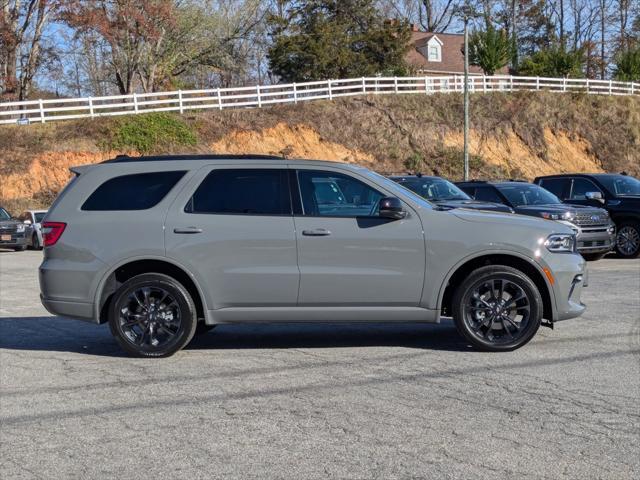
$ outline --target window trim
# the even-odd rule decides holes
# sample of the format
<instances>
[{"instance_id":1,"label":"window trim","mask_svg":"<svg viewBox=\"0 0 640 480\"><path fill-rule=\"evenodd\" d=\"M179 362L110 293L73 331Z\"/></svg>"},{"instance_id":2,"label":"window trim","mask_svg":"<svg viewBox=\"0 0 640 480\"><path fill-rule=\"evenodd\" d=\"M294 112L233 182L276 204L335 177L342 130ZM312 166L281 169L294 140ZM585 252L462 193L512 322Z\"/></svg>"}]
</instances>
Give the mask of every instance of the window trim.
<instances>
[{"instance_id":1,"label":"window trim","mask_svg":"<svg viewBox=\"0 0 640 480\"><path fill-rule=\"evenodd\" d=\"M288 168L280 166L271 168L250 165L245 168L239 168L235 166L220 168L211 168L196 185L192 193L188 196L187 201L182 209L182 213L193 215L207 215L230 216L257 217L293 217L293 202L291 186L290 171ZM289 197L289 213L282 213L278 214L268 213L249 213L227 212L194 212L187 209L189 204L200 187L210 175L216 172L241 171L243 170L276 171L287 175L287 179L281 183L288 189Z\"/></svg>"},{"instance_id":2,"label":"window trim","mask_svg":"<svg viewBox=\"0 0 640 480\"><path fill-rule=\"evenodd\" d=\"M85 212L90 212L94 213L101 212L136 212L147 211L155 208L168 198L170 194L176 187L186 176L189 171L187 170L157 170L153 171L134 172L115 176L108 178L95 188L84 200L84 201L80 207L80 211ZM148 175L160 173L180 173L182 174L160 200L147 208L125 209L85 209L85 206L91 197L101 188L107 183L117 179L127 177ZM70 186L77 177L78 176L72 178L63 191L58 195L58 199L62 197L62 193ZM55 202L49 209L50 211L55 206Z\"/></svg>"},{"instance_id":3,"label":"window trim","mask_svg":"<svg viewBox=\"0 0 640 480\"><path fill-rule=\"evenodd\" d=\"M309 169L299 169L297 168L294 170L295 174L295 179L297 186L301 209L299 214L294 214L295 217L314 218L325 218L370 219L384 219L384 217L368 215L309 215L304 212L304 205L298 176L300 172L316 172L329 174L342 175L360 183L375 191L383 197L380 198L387 198L389 195L380 191L378 188L374 188L370 184L344 172L338 172L331 170ZM404 206L405 204L404 200L400 199ZM385 219L387 220L392 220L392 219Z\"/></svg>"}]
</instances>

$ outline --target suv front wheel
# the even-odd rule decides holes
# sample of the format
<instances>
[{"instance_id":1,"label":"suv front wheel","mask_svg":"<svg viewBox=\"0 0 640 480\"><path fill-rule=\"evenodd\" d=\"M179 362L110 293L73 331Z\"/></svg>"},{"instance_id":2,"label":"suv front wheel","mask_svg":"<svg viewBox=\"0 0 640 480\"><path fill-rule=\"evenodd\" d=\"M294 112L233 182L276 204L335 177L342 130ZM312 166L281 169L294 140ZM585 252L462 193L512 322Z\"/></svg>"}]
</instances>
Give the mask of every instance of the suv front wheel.
<instances>
[{"instance_id":1,"label":"suv front wheel","mask_svg":"<svg viewBox=\"0 0 640 480\"><path fill-rule=\"evenodd\" d=\"M456 327L460 334L475 347L487 351L512 351L524 345L534 336L541 324L542 316L542 299L537 287L529 277L517 269L505 266L489 265L478 269L472 272L456 291L453 298L453 316Z\"/></svg>"},{"instance_id":2,"label":"suv front wheel","mask_svg":"<svg viewBox=\"0 0 640 480\"><path fill-rule=\"evenodd\" d=\"M197 326L197 317L195 305L187 290L176 280L166 275L152 273L135 276L123 283L114 295L109 314L109 324L111 332L123 349L130 354L139 357L167 357L177 352L189 343L193 337Z\"/></svg>"}]
</instances>

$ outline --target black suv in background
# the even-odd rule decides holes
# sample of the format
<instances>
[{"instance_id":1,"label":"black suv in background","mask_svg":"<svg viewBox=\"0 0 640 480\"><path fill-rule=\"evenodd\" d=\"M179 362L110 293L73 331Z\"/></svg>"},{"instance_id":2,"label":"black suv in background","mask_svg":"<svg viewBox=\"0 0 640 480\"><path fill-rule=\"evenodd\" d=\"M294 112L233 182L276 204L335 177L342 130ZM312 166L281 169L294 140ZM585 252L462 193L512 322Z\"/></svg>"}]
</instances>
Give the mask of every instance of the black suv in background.
<instances>
[{"instance_id":1,"label":"black suv in background","mask_svg":"<svg viewBox=\"0 0 640 480\"><path fill-rule=\"evenodd\" d=\"M454 184L440 177L428 176L424 176L420 174L415 175L395 176L389 177L404 187L416 193L431 202L442 208L464 208L514 213L514 210L502 203L478 201L473 199Z\"/></svg>"},{"instance_id":2,"label":"black suv in background","mask_svg":"<svg viewBox=\"0 0 640 480\"><path fill-rule=\"evenodd\" d=\"M27 244L25 233L27 226L22 222L12 217L4 208L0 207L0 248L8 248L17 251L21 251L25 249Z\"/></svg>"},{"instance_id":3,"label":"black suv in background","mask_svg":"<svg viewBox=\"0 0 640 480\"><path fill-rule=\"evenodd\" d=\"M601 258L613 248L615 241L615 227L606 210L589 206L573 205L566 204L553 194L540 186L521 181L488 182L484 181L472 181L455 183L465 192L477 200L493 202L500 202L514 209L516 213L558 221L571 227L577 235L577 250L588 260L597 260Z\"/></svg>"},{"instance_id":4,"label":"black suv in background","mask_svg":"<svg viewBox=\"0 0 640 480\"><path fill-rule=\"evenodd\" d=\"M592 206L603 208L608 211L617 228L616 250L620 257L633 258L640 256L640 180L623 174L562 174L535 178L534 182L553 193L567 203Z\"/></svg>"}]
</instances>

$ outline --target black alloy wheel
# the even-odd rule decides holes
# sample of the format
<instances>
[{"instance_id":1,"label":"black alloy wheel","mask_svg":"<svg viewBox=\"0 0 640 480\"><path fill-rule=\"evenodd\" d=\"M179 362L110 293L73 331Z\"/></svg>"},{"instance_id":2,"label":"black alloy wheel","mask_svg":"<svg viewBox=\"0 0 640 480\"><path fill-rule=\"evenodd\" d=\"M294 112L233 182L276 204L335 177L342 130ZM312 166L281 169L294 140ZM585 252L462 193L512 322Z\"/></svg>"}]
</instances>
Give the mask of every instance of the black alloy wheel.
<instances>
[{"instance_id":1,"label":"black alloy wheel","mask_svg":"<svg viewBox=\"0 0 640 480\"><path fill-rule=\"evenodd\" d=\"M453 301L454 321L459 332L474 346L480 349L490 351L508 351L516 349L527 343L537 332L542 320L542 299L536 285L522 271L506 266L487 266L474 271L462 284L455 293Z\"/></svg>"},{"instance_id":2,"label":"black alloy wheel","mask_svg":"<svg viewBox=\"0 0 640 480\"><path fill-rule=\"evenodd\" d=\"M145 274L134 277L123 284L115 294L112 302L109 319L111 332L124 350L135 356L148 357L163 357L172 355L184 347L193 337L197 323L195 306L189 294L180 283L168 276L160 274Z\"/></svg>"},{"instance_id":3,"label":"black alloy wheel","mask_svg":"<svg viewBox=\"0 0 640 480\"><path fill-rule=\"evenodd\" d=\"M636 222L626 222L620 224L617 232L616 241L616 250L619 256L623 258L637 258L640 254L640 223Z\"/></svg>"}]
</instances>

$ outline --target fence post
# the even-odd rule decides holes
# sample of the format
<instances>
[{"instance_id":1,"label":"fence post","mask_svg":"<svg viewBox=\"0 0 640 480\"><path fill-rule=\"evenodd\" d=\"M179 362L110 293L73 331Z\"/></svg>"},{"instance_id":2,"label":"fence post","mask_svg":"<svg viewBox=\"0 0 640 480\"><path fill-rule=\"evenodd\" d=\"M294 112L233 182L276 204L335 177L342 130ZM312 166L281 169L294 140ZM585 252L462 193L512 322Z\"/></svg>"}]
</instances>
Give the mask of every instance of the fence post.
<instances>
[{"instance_id":1,"label":"fence post","mask_svg":"<svg viewBox=\"0 0 640 480\"><path fill-rule=\"evenodd\" d=\"M609 95L612 95L612 81L610 78L609 83Z\"/></svg>"},{"instance_id":2,"label":"fence post","mask_svg":"<svg viewBox=\"0 0 640 480\"><path fill-rule=\"evenodd\" d=\"M182 90L180 90L178 91L179 109L179 113L182 114L184 113L183 103L183 99Z\"/></svg>"},{"instance_id":3,"label":"fence post","mask_svg":"<svg viewBox=\"0 0 640 480\"><path fill-rule=\"evenodd\" d=\"M510 76L510 92L513 92L513 76Z\"/></svg>"},{"instance_id":4,"label":"fence post","mask_svg":"<svg viewBox=\"0 0 640 480\"><path fill-rule=\"evenodd\" d=\"M366 94L366 84L365 77L362 77L362 85L363 93Z\"/></svg>"},{"instance_id":5,"label":"fence post","mask_svg":"<svg viewBox=\"0 0 640 480\"><path fill-rule=\"evenodd\" d=\"M537 91L540 90L540 78L538 75L536 78L536 89Z\"/></svg>"},{"instance_id":6,"label":"fence post","mask_svg":"<svg viewBox=\"0 0 640 480\"><path fill-rule=\"evenodd\" d=\"M217 92L218 105L220 110L222 110L223 107L222 104L221 92L220 87L218 87Z\"/></svg>"},{"instance_id":7,"label":"fence post","mask_svg":"<svg viewBox=\"0 0 640 480\"><path fill-rule=\"evenodd\" d=\"M41 123L45 123L45 114L44 110L43 103L42 99L39 99L39 103L40 117Z\"/></svg>"},{"instance_id":8,"label":"fence post","mask_svg":"<svg viewBox=\"0 0 640 480\"><path fill-rule=\"evenodd\" d=\"M94 114L93 101L92 97L88 97L89 110L90 114L90 118L94 118Z\"/></svg>"},{"instance_id":9,"label":"fence post","mask_svg":"<svg viewBox=\"0 0 640 480\"><path fill-rule=\"evenodd\" d=\"M428 77L426 76L424 77L425 89L425 94L427 94L429 93L428 84Z\"/></svg>"},{"instance_id":10,"label":"fence post","mask_svg":"<svg viewBox=\"0 0 640 480\"><path fill-rule=\"evenodd\" d=\"M331 100L333 99L332 90L332 80L329 79L328 82L328 89L329 99Z\"/></svg>"},{"instance_id":11,"label":"fence post","mask_svg":"<svg viewBox=\"0 0 640 480\"><path fill-rule=\"evenodd\" d=\"M398 79L396 75L394 78L394 90L397 95L398 92Z\"/></svg>"},{"instance_id":12,"label":"fence post","mask_svg":"<svg viewBox=\"0 0 640 480\"><path fill-rule=\"evenodd\" d=\"M294 82L293 85L293 91L294 99L294 103L297 104L297 83Z\"/></svg>"},{"instance_id":13,"label":"fence post","mask_svg":"<svg viewBox=\"0 0 640 480\"><path fill-rule=\"evenodd\" d=\"M260 85L256 85L257 98L258 104L258 108L260 108L262 107L261 98Z\"/></svg>"},{"instance_id":14,"label":"fence post","mask_svg":"<svg viewBox=\"0 0 640 480\"><path fill-rule=\"evenodd\" d=\"M566 77L563 77L562 91L565 92L566 92Z\"/></svg>"},{"instance_id":15,"label":"fence post","mask_svg":"<svg viewBox=\"0 0 640 480\"><path fill-rule=\"evenodd\" d=\"M138 106L137 95L134 91L133 96L134 108L134 112L137 113L138 113Z\"/></svg>"}]
</instances>

